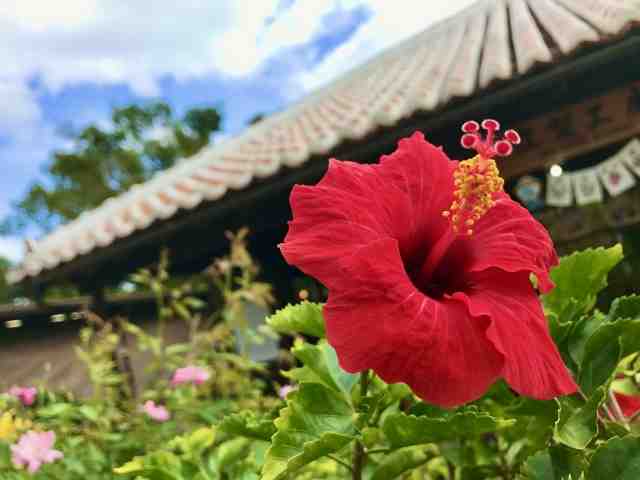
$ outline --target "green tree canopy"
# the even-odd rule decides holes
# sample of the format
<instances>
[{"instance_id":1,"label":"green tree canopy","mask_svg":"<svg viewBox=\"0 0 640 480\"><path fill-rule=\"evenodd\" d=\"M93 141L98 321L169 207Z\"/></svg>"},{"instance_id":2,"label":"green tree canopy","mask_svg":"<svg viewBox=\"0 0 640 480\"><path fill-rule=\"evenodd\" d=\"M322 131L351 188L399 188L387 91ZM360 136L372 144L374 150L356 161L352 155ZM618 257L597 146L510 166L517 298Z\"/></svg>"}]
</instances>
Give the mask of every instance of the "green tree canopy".
<instances>
[{"instance_id":1,"label":"green tree canopy","mask_svg":"<svg viewBox=\"0 0 640 480\"><path fill-rule=\"evenodd\" d=\"M180 159L190 157L208 144L212 133L220 129L220 115L215 108L190 109L181 119L176 119L170 107L164 103L155 103L145 106L133 105L114 109L111 116L112 124L108 129L92 124L71 136L73 148L54 152L50 164L46 167L44 180L33 183L24 196L13 205L15 212L2 222L2 233L21 233L31 226L47 231L59 224L73 219L86 210L95 208L108 198L129 189L132 185L146 181L156 172L168 168Z\"/></svg>"}]
</instances>

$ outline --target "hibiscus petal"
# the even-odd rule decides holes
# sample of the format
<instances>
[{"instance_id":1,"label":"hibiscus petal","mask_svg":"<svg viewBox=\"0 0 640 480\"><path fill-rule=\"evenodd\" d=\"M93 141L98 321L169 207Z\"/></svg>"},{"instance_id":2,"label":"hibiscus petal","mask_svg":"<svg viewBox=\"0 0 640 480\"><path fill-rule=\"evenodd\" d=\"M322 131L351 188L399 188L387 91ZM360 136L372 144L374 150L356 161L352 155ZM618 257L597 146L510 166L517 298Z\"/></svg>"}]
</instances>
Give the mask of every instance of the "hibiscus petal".
<instances>
[{"instance_id":1,"label":"hibiscus petal","mask_svg":"<svg viewBox=\"0 0 640 480\"><path fill-rule=\"evenodd\" d=\"M533 273L537 276L540 290L545 293L554 287L549 275L549 269L559 262L548 232L527 210L509 198L507 194L503 193L498 195L496 203L475 225L473 235L460 238L452 255L460 256L463 251L466 258L465 271L478 272L489 268L496 267L508 272L524 271Z\"/></svg>"},{"instance_id":2,"label":"hibiscus petal","mask_svg":"<svg viewBox=\"0 0 640 480\"><path fill-rule=\"evenodd\" d=\"M499 375L503 365L503 358L486 337L487 319L470 317L463 304L452 300L436 301L419 292L411 283L403 267L397 242L392 239L382 239L359 249L345 262L342 274L351 279L350 286L339 291L330 291L329 300L324 309L326 319L328 340L336 350L341 366L350 373L372 368L385 382L405 382L424 400L445 407L456 406L476 399L481 396Z\"/></svg>"},{"instance_id":3,"label":"hibiscus petal","mask_svg":"<svg viewBox=\"0 0 640 480\"><path fill-rule=\"evenodd\" d=\"M634 416L640 409L640 396L632 396L616 392L615 393L615 397L625 417L630 418Z\"/></svg>"},{"instance_id":4,"label":"hibiscus petal","mask_svg":"<svg viewBox=\"0 0 640 480\"><path fill-rule=\"evenodd\" d=\"M332 160L326 175L317 186L295 186L291 195L291 204L294 219L289 223L289 230L284 242L280 247L285 259L306 273L315 277L327 286L337 286L346 280L339 275L342 258L348 255L355 249L381 238L401 238L405 235L410 211L408 198L401 191L390 185L380 173L380 167Z\"/></svg>"},{"instance_id":5,"label":"hibiscus petal","mask_svg":"<svg viewBox=\"0 0 640 480\"><path fill-rule=\"evenodd\" d=\"M437 240L449 226L448 221L441 213L449 208L453 200L453 172L458 162L451 161L441 149L426 141L422 132L416 132L410 137L400 140L396 151L389 155L381 156L380 163L384 175L398 188L407 194L409 198L411 222L404 227L410 231L413 236L411 243L415 248L423 250L420 254Z\"/></svg>"},{"instance_id":6,"label":"hibiscus petal","mask_svg":"<svg viewBox=\"0 0 640 480\"><path fill-rule=\"evenodd\" d=\"M452 297L466 303L470 313L475 317L487 317L491 323L486 332L488 338L505 358L504 368L502 375L512 388L523 395L539 399L549 399L576 392L577 387L562 359L549 333L549 329L538 298L526 272L507 273L498 269L492 269L471 275L473 287L465 293L455 293Z\"/></svg>"}]
</instances>

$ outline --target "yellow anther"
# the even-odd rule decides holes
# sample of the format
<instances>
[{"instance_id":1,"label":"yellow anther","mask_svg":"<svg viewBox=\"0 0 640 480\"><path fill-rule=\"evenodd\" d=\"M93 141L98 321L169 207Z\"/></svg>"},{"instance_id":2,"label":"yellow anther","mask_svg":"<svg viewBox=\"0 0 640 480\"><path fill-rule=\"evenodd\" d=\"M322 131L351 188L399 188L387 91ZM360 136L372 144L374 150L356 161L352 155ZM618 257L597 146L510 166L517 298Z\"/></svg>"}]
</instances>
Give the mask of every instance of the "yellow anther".
<instances>
[{"instance_id":1,"label":"yellow anther","mask_svg":"<svg viewBox=\"0 0 640 480\"><path fill-rule=\"evenodd\" d=\"M450 218L453 231L457 233L462 225L468 227L472 226L495 205L494 194L502 190L505 181L500 177L496 162L492 159L486 159L478 155L476 157L460 162L454 173L454 200L449 209L443 212L443 216ZM474 230L467 228L466 235L472 235Z\"/></svg>"}]
</instances>

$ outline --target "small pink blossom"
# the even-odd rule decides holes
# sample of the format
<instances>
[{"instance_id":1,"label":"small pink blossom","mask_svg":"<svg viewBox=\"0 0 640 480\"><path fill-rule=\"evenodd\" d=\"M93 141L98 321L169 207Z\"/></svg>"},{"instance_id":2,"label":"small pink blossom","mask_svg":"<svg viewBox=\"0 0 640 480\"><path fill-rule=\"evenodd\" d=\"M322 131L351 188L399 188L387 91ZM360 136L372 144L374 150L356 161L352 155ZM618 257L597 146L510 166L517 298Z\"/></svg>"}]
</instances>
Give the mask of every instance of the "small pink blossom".
<instances>
[{"instance_id":1,"label":"small pink blossom","mask_svg":"<svg viewBox=\"0 0 640 480\"><path fill-rule=\"evenodd\" d=\"M204 368L191 365L186 367L177 369L174 374L171 383L174 386L187 383L191 383L196 385L200 385L206 382L210 377L210 373Z\"/></svg>"},{"instance_id":2,"label":"small pink blossom","mask_svg":"<svg viewBox=\"0 0 640 480\"><path fill-rule=\"evenodd\" d=\"M55 442L56 437L54 431L41 432L29 431L21 436L17 444L11 445L12 461L16 468L21 468L27 465L27 470L32 474L38 471L43 464L47 463L51 463L59 459L63 458L63 453L52 448Z\"/></svg>"},{"instance_id":3,"label":"small pink blossom","mask_svg":"<svg viewBox=\"0 0 640 480\"><path fill-rule=\"evenodd\" d=\"M145 402L143 408L144 412L152 419L158 422L164 422L169 420L171 416L167 408L161 405L156 405L154 401L150 400Z\"/></svg>"},{"instance_id":4,"label":"small pink blossom","mask_svg":"<svg viewBox=\"0 0 640 480\"><path fill-rule=\"evenodd\" d=\"M280 398L285 399L288 394L293 391L297 389L297 387L290 385L285 385L279 388L278 394Z\"/></svg>"},{"instance_id":5,"label":"small pink blossom","mask_svg":"<svg viewBox=\"0 0 640 480\"><path fill-rule=\"evenodd\" d=\"M24 387L14 386L10 388L8 393L18 399L24 406L28 406L32 405L35 401L37 394L37 389L34 387Z\"/></svg>"}]
</instances>

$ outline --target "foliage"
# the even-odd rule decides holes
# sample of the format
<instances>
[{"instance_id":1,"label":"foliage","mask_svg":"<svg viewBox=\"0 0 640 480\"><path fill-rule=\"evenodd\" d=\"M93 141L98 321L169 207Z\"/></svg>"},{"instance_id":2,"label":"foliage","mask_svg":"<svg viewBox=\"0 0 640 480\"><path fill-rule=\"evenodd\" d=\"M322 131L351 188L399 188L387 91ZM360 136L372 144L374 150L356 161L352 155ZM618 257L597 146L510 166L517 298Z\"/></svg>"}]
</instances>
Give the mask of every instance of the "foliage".
<instances>
[{"instance_id":1,"label":"foliage","mask_svg":"<svg viewBox=\"0 0 640 480\"><path fill-rule=\"evenodd\" d=\"M136 338L139 347L151 353L149 368L152 380L139 391L140 397L162 403L172 412L171 420L158 424L135 410L140 401L133 396L127 381L127 371L113 372L121 351L117 341L121 332L97 321L83 332L79 354L89 367L95 396L82 402L68 395L41 390L35 407L23 407L7 397L0 401L0 409L9 411L0 421L0 469L10 472L6 479L27 479L26 474L11 467L8 446L22 432L32 428L56 430L64 459L42 467L33 478L165 480L288 479L449 480L499 479L503 480L636 479L640 471L640 424L620 407L617 394L640 395L640 303L635 295L615 300L606 313L593 309L599 292L606 286L606 274L622 259L619 248L585 250L564 258L552 273L557 289L541 298L560 351L581 387L581 394L544 401L516 396L501 380L481 399L458 409L444 410L421 402L404 384L389 385L370 372L352 374L341 369L335 351L325 338L322 305L304 301L277 311L266 321L273 330L296 337L290 352L297 364L283 374L296 385L283 401L267 393L252 373L266 371L247 358L244 347L233 340L233 331L247 325L242 308L249 300L267 305L272 301L268 286L256 281L258 271L244 245L246 232L230 235L232 254L215 262L204 278L218 292L222 303L215 310L199 299L197 284L169 286L166 255L155 269L140 271L133 280L156 293L160 322L156 335L124 320L116 324ZM167 378L176 367L188 364L206 365L213 377L201 386L170 387ZM161 335L164 321L185 321L191 334L186 344L166 345ZM254 336L268 335L264 328Z\"/></svg>"},{"instance_id":2,"label":"foliage","mask_svg":"<svg viewBox=\"0 0 640 480\"><path fill-rule=\"evenodd\" d=\"M105 127L93 124L70 136L71 148L54 152L43 179L32 184L22 199L14 203L14 213L4 221L2 230L6 233L22 232L30 226L48 230L61 223L75 218L84 211L98 206L107 199L151 178L154 173L170 167L179 159L191 157L209 143L211 134L220 128L220 115L215 108L191 109L180 119L176 119L170 107L164 103L153 103L145 106L132 105L113 109L111 117L111 127Z\"/></svg>"}]
</instances>

